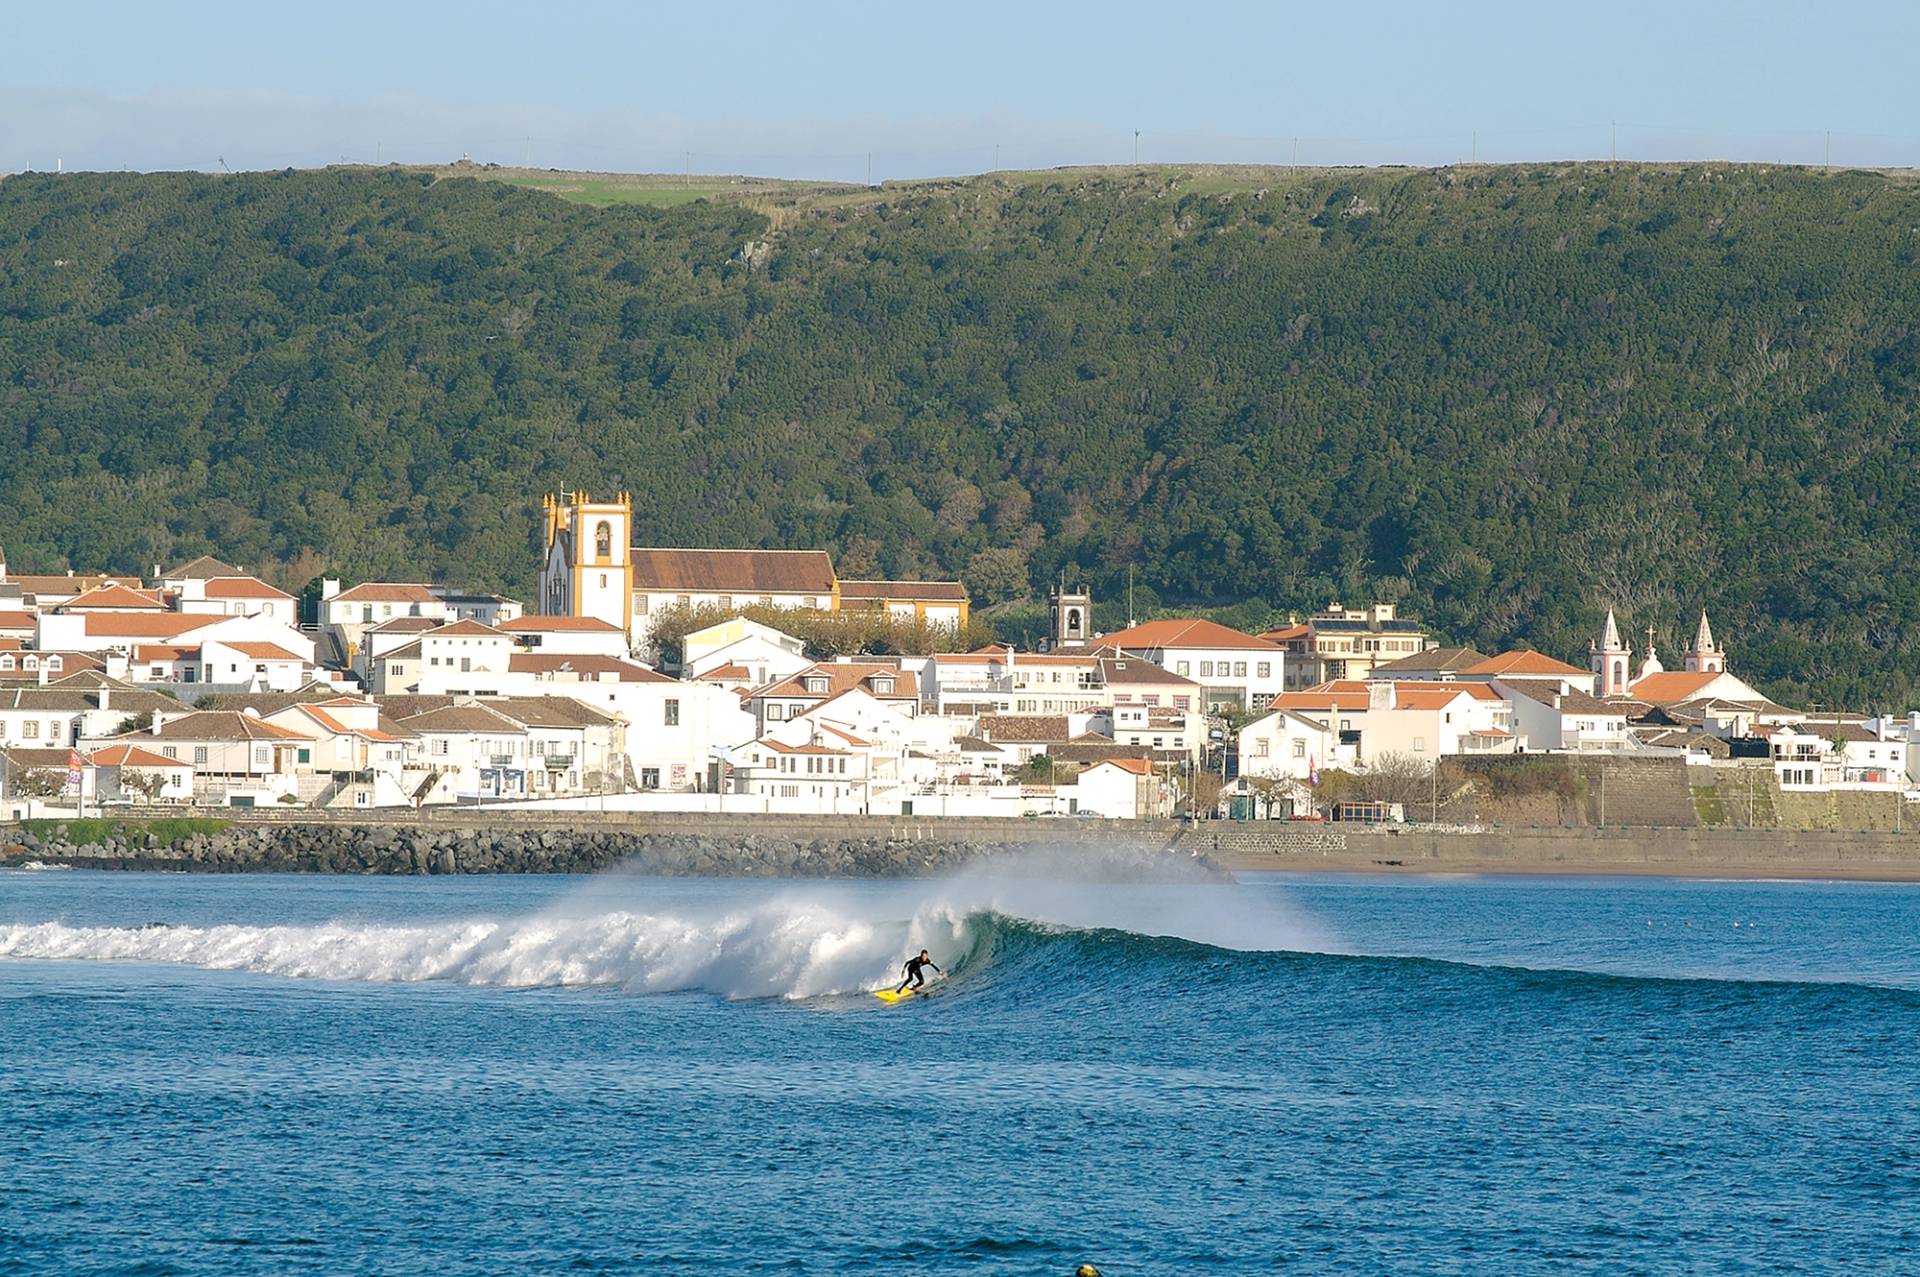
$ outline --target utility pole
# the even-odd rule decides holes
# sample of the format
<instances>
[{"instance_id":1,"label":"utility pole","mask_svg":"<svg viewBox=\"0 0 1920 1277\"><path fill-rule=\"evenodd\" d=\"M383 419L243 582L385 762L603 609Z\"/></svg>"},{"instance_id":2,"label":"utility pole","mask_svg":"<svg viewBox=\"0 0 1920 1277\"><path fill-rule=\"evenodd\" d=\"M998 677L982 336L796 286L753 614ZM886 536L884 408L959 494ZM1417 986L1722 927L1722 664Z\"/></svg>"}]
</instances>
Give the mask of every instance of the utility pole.
<instances>
[{"instance_id":1,"label":"utility pole","mask_svg":"<svg viewBox=\"0 0 1920 1277\"><path fill-rule=\"evenodd\" d=\"M1000 169L1000 160L1001 146L997 141L994 145L994 171L998 172Z\"/></svg>"},{"instance_id":2,"label":"utility pole","mask_svg":"<svg viewBox=\"0 0 1920 1277\"><path fill-rule=\"evenodd\" d=\"M1611 126L1610 159L1610 165L1617 164L1617 121L1612 121Z\"/></svg>"},{"instance_id":3,"label":"utility pole","mask_svg":"<svg viewBox=\"0 0 1920 1277\"><path fill-rule=\"evenodd\" d=\"M683 189L687 188L690 184L690 150L688 151L683 151Z\"/></svg>"},{"instance_id":4,"label":"utility pole","mask_svg":"<svg viewBox=\"0 0 1920 1277\"><path fill-rule=\"evenodd\" d=\"M1299 140L1297 134L1292 140L1291 163L1291 167L1298 168L1298 146Z\"/></svg>"},{"instance_id":5,"label":"utility pole","mask_svg":"<svg viewBox=\"0 0 1920 1277\"><path fill-rule=\"evenodd\" d=\"M1140 130L1135 129L1133 134L1134 140L1134 145L1133 162L1137 166L1139 162L1139 148Z\"/></svg>"}]
</instances>

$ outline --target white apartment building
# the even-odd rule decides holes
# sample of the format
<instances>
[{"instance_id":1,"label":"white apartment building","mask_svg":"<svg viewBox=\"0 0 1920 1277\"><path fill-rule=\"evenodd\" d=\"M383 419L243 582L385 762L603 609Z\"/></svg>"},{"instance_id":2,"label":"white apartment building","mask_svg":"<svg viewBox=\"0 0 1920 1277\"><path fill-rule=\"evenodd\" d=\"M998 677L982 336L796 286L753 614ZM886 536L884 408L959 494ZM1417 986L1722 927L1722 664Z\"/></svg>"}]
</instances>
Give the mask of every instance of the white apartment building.
<instances>
[{"instance_id":1,"label":"white apartment building","mask_svg":"<svg viewBox=\"0 0 1920 1277\"><path fill-rule=\"evenodd\" d=\"M1101 638L1097 645L1148 660L1199 685L1200 710L1225 705L1261 710L1285 690L1285 651L1277 644L1207 620L1191 619L1154 620Z\"/></svg>"}]
</instances>

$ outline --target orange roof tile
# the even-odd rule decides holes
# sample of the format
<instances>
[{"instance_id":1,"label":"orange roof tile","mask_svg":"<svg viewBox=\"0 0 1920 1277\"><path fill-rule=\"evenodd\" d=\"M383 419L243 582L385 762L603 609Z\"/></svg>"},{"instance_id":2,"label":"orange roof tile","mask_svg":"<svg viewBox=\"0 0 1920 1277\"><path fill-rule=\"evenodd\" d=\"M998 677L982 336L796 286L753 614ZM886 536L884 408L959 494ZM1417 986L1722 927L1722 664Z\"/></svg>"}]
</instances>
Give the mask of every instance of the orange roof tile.
<instances>
[{"instance_id":1,"label":"orange roof tile","mask_svg":"<svg viewBox=\"0 0 1920 1277\"><path fill-rule=\"evenodd\" d=\"M1666 671L1649 675L1632 684L1629 692L1634 699L1656 705L1670 705L1692 699L1704 688L1721 675L1713 672Z\"/></svg>"},{"instance_id":2,"label":"orange roof tile","mask_svg":"<svg viewBox=\"0 0 1920 1277\"><path fill-rule=\"evenodd\" d=\"M1482 676L1524 675L1592 679L1592 672L1557 660L1540 652L1515 650L1506 652L1465 668L1462 672Z\"/></svg>"},{"instance_id":3,"label":"orange roof tile","mask_svg":"<svg viewBox=\"0 0 1920 1277\"><path fill-rule=\"evenodd\" d=\"M505 632L585 632L618 634L623 633L620 627L595 617L573 616L524 616L514 620L499 623L496 628Z\"/></svg>"},{"instance_id":4,"label":"orange roof tile","mask_svg":"<svg viewBox=\"0 0 1920 1277\"><path fill-rule=\"evenodd\" d=\"M790 593L830 596L836 583L830 559L823 550L751 550L636 547L632 550L634 588L653 591L747 595ZM737 601L743 604L752 601L744 598Z\"/></svg>"},{"instance_id":5,"label":"orange roof tile","mask_svg":"<svg viewBox=\"0 0 1920 1277\"><path fill-rule=\"evenodd\" d=\"M370 582L354 586L341 592L325 602L396 602L417 603L442 602L425 584Z\"/></svg>"},{"instance_id":6,"label":"orange roof tile","mask_svg":"<svg viewBox=\"0 0 1920 1277\"><path fill-rule=\"evenodd\" d=\"M225 645L239 652L250 659L260 661L289 661L302 662L304 658L272 643L256 642L226 642Z\"/></svg>"},{"instance_id":7,"label":"orange roof tile","mask_svg":"<svg viewBox=\"0 0 1920 1277\"><path fill-rule=\"evenodd\" d=\"M166 604L157 596L143 590L135 590L116 583L109 583L87 591L59 606L62 611L85 610L89 608L157 611L166 610Z\"/></svg>"},{"instance_id":8,"label":"orange roof tile","mask_svg":"<svg viewBox=\"0 0 1920 1277\"><path fill-rule=\"evenodd\" d=\"M191 765L180 760L167 758L159 754L130 745L122 744L97 750L90 755L88 761L95 766L118 767L126 766L191 770Z\"/></svg>"},{"instance_id":9,"label":"orange roof tile","mask_svg":"<svg viewBox=\"0 0 1920 1277\"><path fill-rule=\"evenodd\" d=\"M1112 766L1139 776L1151 776L1153 772L1153 763L1148 759L1124 757L1102 759L1093 765L1094 767L1105 766Z\"/></svg>"},{"instance_id":10,"label":"orange roof tile","mask_svg":"<svg viewBox=\"0 0 1920 1277\"><path fill-rule=\"evenodd\" d=\"M239 576L235 577L220 577L209 579L205 582L205 597L224 599L234 598L279 599L291 599L293 596L254 577Z\"/></svg>"},{"instance_id":11,"label":"orange roof tile","mask_svg":"<svg viewBox=\"0 0 1920 1277\"><path fill-rule=\"evenodd\" d=\"M158 614L89 612L83 614L85 632L89 637L171 639L230 620L220 615L201 615L164 612Z\"/></svg>"},{"instance_id":12,"label":"orange roof tile","mask_svg":"<svg viewBox=\"0 0 1920 1277\"><path fill-rule=\"evenodd\" d=\"M1212 621L1198 618L1174 618L1147 622L1129 629L1101 637L1100 645L1135 650L1171 648L1207 649L1243 649L1265 651L1281 651L1277 644L1230 628Z\"/></svg>"}]
</instances>

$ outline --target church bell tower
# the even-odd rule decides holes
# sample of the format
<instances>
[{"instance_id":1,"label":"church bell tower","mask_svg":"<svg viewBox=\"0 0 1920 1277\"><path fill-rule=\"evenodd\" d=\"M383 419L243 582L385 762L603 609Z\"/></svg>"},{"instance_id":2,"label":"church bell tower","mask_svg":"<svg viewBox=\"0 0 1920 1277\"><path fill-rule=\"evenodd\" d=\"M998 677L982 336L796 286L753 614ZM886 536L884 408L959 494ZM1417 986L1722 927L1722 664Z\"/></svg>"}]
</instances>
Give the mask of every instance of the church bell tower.
<instances>
[{"instance_id":1,"label":"church bell tower","mask_svg":"<svg viewBox=\"0 0 1920 1277\"><path fill-rule=\"evenodd\" d=\"M1598 642L1590 644L1590 666L1595 676L1595 695L1604 698L1627 695L1629 690L1629 675L1632 650L1621 638L1614 612L1608 609L1603 634Z\"/></svg>"},{"instance_id":2,"label":"church bell tower","mask_svg":"<svg viewBox=\"0 0 1920 1277\"><path fill-rule=\"evenodd\" d=\"M631 493L621 492L611 501L595 502L585 492L565 492L544 498L545 557L541 571L538 610L543 615L594 617L632 633Z\"/></svg>"},{"instance_id":3,"label":"church bell tower","mask_svg":"<svg viewBox=\"0 0 1920 1277\"><path fill-rule=\"evenodd\" d=\"M1092 600L1090 592L1084 588L1068 591L1063 580L1050 594L1049 649L1084 646L1092 636Z\"/></svg>"}]
</instances>

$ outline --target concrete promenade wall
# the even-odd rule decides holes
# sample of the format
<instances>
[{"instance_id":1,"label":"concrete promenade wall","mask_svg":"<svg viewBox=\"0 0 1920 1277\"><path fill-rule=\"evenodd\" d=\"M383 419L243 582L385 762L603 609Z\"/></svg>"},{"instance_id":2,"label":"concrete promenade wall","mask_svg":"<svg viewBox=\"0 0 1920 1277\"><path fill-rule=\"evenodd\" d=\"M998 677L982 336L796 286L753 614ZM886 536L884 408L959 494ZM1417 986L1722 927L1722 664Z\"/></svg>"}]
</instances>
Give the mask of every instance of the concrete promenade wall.
<instances>
[{"instance_id":1,"label":"concrete promenade wall","mask_svg":"<svg viewBox=\"0 0 1920 1277\"><path fill-rule=\"evenodd\" d=\"M1623 873L1756 877L1843 877L1920 880L1920 836L1913 833L1610 827L1603 829L1512 827L1469 830L1419 827L1349 831L1330 826L1274 831L1253 828L1201 826L1177 841L1182 850L1205 852L1231 869L1288 871L1313 869L1428 872Z\"/></svg>"}]
</instances>

